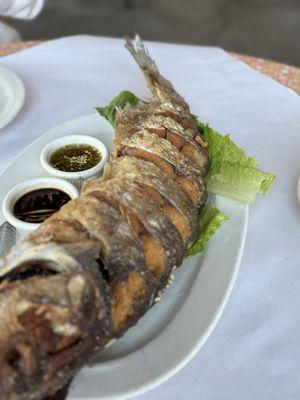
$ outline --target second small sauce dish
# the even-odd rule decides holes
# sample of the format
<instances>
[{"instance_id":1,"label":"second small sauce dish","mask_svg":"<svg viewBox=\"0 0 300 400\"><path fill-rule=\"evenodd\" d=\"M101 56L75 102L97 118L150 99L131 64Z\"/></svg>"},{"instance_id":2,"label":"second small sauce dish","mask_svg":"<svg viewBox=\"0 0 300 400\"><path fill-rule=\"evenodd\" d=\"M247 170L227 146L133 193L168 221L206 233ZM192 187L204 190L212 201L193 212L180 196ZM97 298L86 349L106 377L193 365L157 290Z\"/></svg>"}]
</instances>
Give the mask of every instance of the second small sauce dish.
<instances>
[{"instance_id":1,"label":"second small sauce dish","mask_svg":"<svg viewBox=\"0 0 300 400\"><path fill-rule=\"evenodd\" d=\"M37 228L43 221L61 208L65 204L69 201L78 197L79 193L76 187L67 181L57 178L38 178L29 180L21 183L13 187L6 195L2 204L2 209L4 216L9 223L13 225L16 229L29 232Z\"/></svg>"}]
</instances>

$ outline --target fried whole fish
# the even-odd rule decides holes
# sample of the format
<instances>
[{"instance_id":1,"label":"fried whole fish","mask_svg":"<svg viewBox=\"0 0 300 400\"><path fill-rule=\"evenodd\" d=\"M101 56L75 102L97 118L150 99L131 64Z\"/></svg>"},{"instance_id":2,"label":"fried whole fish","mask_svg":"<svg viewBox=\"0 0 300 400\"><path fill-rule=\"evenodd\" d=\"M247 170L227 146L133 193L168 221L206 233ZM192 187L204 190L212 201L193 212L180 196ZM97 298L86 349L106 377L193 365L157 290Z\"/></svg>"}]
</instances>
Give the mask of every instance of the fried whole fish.
<instances>
[{"instance_id":1,"label":"fried whole fish","mask_svg":"<svg viewBox=\"0 0 300 400\"><path fill-rule=\"evenodd\" d=\"M144 74L153 97L150 101L133 107L128 105L118 113L116 120L116 135L112 160L107 164L102 179L88 181L83 188L79 198L68 203L48 219L22 242L14 247L0 262L0 382L1 400L37 400L52 394L65 385L76 372L98 351L108 346L131 326L150 308L167 284L174 269L180 265L185 251L193 242L197 233L197 214L206 201L205 177L207 164L207 146L190 113L188 105L174 89L169 81L162 77L138 36L134 41L126 39L126 46L137 62Z\"/></svg>"}]
</instances>

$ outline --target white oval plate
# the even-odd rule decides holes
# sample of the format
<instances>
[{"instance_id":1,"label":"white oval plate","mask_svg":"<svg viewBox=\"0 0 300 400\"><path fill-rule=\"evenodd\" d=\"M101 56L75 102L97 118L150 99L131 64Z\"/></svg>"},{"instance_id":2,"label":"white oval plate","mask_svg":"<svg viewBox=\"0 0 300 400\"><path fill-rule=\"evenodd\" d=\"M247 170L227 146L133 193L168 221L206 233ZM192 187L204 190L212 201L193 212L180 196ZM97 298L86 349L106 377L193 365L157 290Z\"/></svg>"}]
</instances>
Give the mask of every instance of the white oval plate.
<instances>
[{"instance_id":1,"label":"white oval plate","mask_svg":"<svg viewBox=\"0 0 300 400\"><path fill-rule=\"evenodd\" d=\"M188 363L204 344L218 321L225 306L236 278L242 255L247 230L248 206L217 196L214 201L219 208L229 216L228 220L210 241L203 253L186 259L180 269L176 272L174 283L162 296L161 302L148 311L144 317L120 339L108 349L103 351L93 365L85 368L80 372L71 385L68 400L126 399L154 388L172 376ZM102 140L108 148L112 149L113 130L107 121L96 113L66 122L48 131L22 152L0 177L0 202L11 187L23 180L46 175L39 163L40 150L50 141L63 135L80 134L93 136Z\"/></svg>"},{"instance_id":2,"label":"white oval plate","mask_svg":"<svg viewBox=\"0 0 300 400\"><path fill-rule=\"evenodd\" d=\"M21 109L24 103L25 97L25 87L23 83L19 77L13 72L1 66L0 67L0 130L4 127L14 119Z\"/></svg>"}]
</instances>

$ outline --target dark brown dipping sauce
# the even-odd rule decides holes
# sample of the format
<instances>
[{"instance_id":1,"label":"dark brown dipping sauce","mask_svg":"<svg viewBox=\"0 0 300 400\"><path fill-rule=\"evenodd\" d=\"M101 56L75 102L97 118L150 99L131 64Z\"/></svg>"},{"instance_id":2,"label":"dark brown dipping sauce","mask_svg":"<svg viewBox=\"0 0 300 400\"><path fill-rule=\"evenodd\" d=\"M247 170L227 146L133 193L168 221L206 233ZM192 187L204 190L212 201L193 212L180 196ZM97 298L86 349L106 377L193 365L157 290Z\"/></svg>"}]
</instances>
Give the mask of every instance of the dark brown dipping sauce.
<instances>
[{"instance_id":1,"label":"dark brown dipping sauce","mask_svg":"<svg viewBox=\"0 0 300 400\"><path fill-rule=\"evenodd\" d=\"M64 146L53 153L50 158L50 162L51 166L59 170L66 172L75 172L84 171L89 169L95 166L100 162L102 157L100 152L94 147L89 145L83 144L73 144Z\"/></svg>"},{"instance_id":2,"label":"dark brown dipping sauce","mask_svg":"<svg viewBox=\"0 0 300 400\"><path fill-rule=\"evenodd\" d=\"M34 190L25 194L18 199L14 205L14 209L13 209L15 217L23 221L30 223L40 223L42 222L53 214L60 209L63 205L67 203L71 198L68 194L59 189L53 188L43 188Z\"/></svg>"}]
</instances>

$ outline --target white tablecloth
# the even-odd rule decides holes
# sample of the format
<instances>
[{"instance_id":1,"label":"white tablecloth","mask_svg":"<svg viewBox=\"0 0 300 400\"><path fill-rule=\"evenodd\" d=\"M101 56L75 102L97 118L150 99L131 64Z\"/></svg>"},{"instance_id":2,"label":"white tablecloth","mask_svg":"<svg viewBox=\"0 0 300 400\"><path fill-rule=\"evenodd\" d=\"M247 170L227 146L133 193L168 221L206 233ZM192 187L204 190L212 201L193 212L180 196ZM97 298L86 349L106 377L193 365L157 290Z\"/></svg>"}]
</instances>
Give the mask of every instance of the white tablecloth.
<instances>
[{"instance_id":1,"label":"white tablecloth","mask_svg":"<svg viewBox=\"0 0 300 400\"><path fill-rule=\"evenodd\" d=\"M150 44L150 50L161 70L172 82L189 103L193 112L222 133L230 132L235 141L258 160L263 169L276 173L277 182L266 197L260 197L251 209L246 247L238 279L226 309L217 327L204 347L188 366L173 378L158 388L140 397L144 400L182 400L298 400L300 396L300 265L299 257L300 241L300 209L297 203L295 190L297 177L300 173L300 100L293 92L268 78L256 72L219 49L190 46L159 44ZM0 132L0 168L4 167L28 144L46 130L66 120L90 112L94 106L103 105L123 89L129 89L143 97L149 95L142 75L120 40L82 36L53 41L1 59L2 64L12 69L22 77L27 87L27 98L25 107L13 123Z\"/></svg>"}]
</instances>

